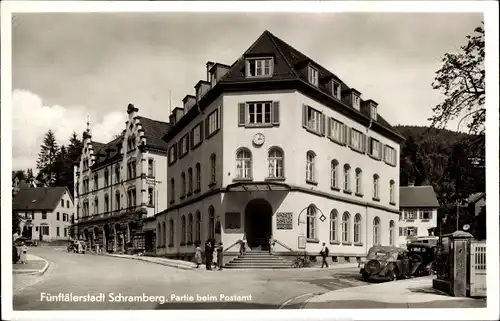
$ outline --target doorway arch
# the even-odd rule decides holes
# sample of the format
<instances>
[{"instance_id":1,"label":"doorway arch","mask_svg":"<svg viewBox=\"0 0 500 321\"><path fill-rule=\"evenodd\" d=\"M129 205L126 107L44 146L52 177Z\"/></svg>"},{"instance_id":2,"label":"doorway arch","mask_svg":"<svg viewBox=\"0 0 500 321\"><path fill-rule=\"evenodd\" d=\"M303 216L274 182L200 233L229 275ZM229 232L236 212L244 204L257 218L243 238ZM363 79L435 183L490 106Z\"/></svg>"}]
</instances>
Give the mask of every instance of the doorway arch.
<instances>
[{"instance_id":1,"label":"doorway arch","mask_svg":"<svg viewBox=\"0 0 500 321\"><path fill-rule=\"evenodd\" d=\"M272 207L267 200L258 198L260 199L254 199L248 202L245 209L245 232L248 246L252 249L268 249L269 245L268 243L269 238L272 234L272 216L273 212Z\"/></svg>"}]
</instances>

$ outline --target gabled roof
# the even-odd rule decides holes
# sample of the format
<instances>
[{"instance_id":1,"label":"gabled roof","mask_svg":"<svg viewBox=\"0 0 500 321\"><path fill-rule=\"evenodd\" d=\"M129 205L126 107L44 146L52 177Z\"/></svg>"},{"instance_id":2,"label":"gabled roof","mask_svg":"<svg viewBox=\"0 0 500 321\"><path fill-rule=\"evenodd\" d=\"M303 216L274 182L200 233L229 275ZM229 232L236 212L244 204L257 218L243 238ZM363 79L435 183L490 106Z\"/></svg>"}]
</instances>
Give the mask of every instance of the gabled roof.
<instances>
[{"instance_id":1,"label":"gabled roof","mask_svg":"<svg viewBox=\"0 0 500 321\"><path fill-rule=\"evenodd\" d=\"M123 135L120 135L119 137L107 143L107 144L92 142L94 149L95 161L94 166L97 164L101 163L108 159L110 159L114 157L120 153L120 151L118 147L117 146L119 142L123 141ZM108 148L109 150L109 156L107 153Z\"/></svg>"},{"instance_id":2,"label":"gabled roof","mask_svg":"<svg viewBox=\"0 0 500 321\"><path fill-rule=\"evenodd\" d=\"M37 187L35 188L21 189L18 194L14 197L12 205L13 210L21 211L24 210L40 210L53 211L58 205L64 193L67 192L71 199L71 195L66 187Z\"/></svg>"},{"instance_id":3,"label":"gabled roof","mask_svg":"<svg viewBox=\"0 0 500 321\"><path fill-rule=\"evenodd\" d=\"M430 207L435 208L439 207L439 203L437 199L436 195L432 186L408 186L406 187L400 187L399 192L399 204L400 208L423 208Z\"/></svg>"},{"instance_id":4,"label":"gabled roof","mask_svg":"<svg viewBox=\"0 0 500 321\"><path fill-rule=\"evenodd\" d=\"M475 193L468 197L467 202L468 204L475 203L482 199L486 197L486 193L482 192L478 192L480 193Z\"/></svg>"},{"instance_id":5,"label":"gabled roof","mask_svg":"<svg viewBox=\"0 0 500 321\"><path fill-rule=\"evenodd\" d=\"M168 145L162 138L171 128L173 126L169 123L155 120L140 116L137 116L139 122L144 130L144 134L146 138L146 146L159 149L166 150Z\"/></svg>"}]
</instances>

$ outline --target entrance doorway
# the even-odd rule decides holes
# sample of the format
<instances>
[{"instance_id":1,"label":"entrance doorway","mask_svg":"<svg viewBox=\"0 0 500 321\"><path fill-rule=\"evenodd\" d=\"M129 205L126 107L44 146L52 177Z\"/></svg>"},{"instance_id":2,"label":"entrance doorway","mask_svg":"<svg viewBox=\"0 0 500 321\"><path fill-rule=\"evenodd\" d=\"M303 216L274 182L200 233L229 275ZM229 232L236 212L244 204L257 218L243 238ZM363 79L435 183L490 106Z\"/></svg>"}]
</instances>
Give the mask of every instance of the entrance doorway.
<instances>
[{"instance_id":1,"label":"entrance doorway","mask_svg":"<svg viewBox=\"0 0 500 321\"><path fill-rule=\"evenodd\" d=\"M269 202L263 199L254 199L248 203L245 209L245 230L248 246L252 249L259 249L265 250L269 248L269 238L272 233L272 208Z\"/></svg>"}]
</instances>

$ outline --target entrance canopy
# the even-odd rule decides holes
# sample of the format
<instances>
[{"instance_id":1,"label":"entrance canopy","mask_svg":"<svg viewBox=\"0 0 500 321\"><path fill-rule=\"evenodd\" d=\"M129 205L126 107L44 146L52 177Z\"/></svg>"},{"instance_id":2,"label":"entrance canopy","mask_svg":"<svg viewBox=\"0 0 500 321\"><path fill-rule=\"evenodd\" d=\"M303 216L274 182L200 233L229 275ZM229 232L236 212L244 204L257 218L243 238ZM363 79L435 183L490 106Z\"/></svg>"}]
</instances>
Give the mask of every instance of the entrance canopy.
<instances>
[{"instance_id":1,"label":"entrance canopy","mask_svg":"<svg viewBox=\"0 0 500 321\"><path fill-rule=\"evenodd\" d=\"M239 192L254 192L263 191L267 192L272 191L290 191L291 187L286 184L278 182L272 182L262 181L260 182L240 182L228 185L226 188L226 192L232 192L230 191Z\"/></svg>"}]
</instances>

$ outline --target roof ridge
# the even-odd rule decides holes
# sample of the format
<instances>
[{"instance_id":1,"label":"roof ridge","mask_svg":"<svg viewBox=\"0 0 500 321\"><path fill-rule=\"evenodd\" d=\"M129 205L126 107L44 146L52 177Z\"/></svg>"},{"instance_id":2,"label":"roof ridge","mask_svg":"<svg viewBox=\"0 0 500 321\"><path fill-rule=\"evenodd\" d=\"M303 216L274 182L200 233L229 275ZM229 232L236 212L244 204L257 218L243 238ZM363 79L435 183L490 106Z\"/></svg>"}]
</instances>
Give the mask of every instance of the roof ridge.
<instances>
[{"instance_id":1,"label":"roof ridge","mask_svg":"<svg viewBox=\"0 0 500 321\"><path fill-rule=\"evenodd\" d=\"M138 116L139 118L146 119L152 121L161 123L165 124L169 124L169 122L165 122L165 121L158 120L151 118L143 116Z\"/></svg>"},{"instance_id":2,"label":"roof ridge","mask_svg":"<svg viewBox=\"0 0 500 321\"><path fill-rule=\"evenodd\" d=\"M265 32L270 39L273 44L278 52L282 57L287 64L294 75L298 78L300 78L300 77L295 70L289 61L286 57L278 44L276 43L275 38L280 39L273 34L267 30Z\"/></svg>"}]
</instances>

